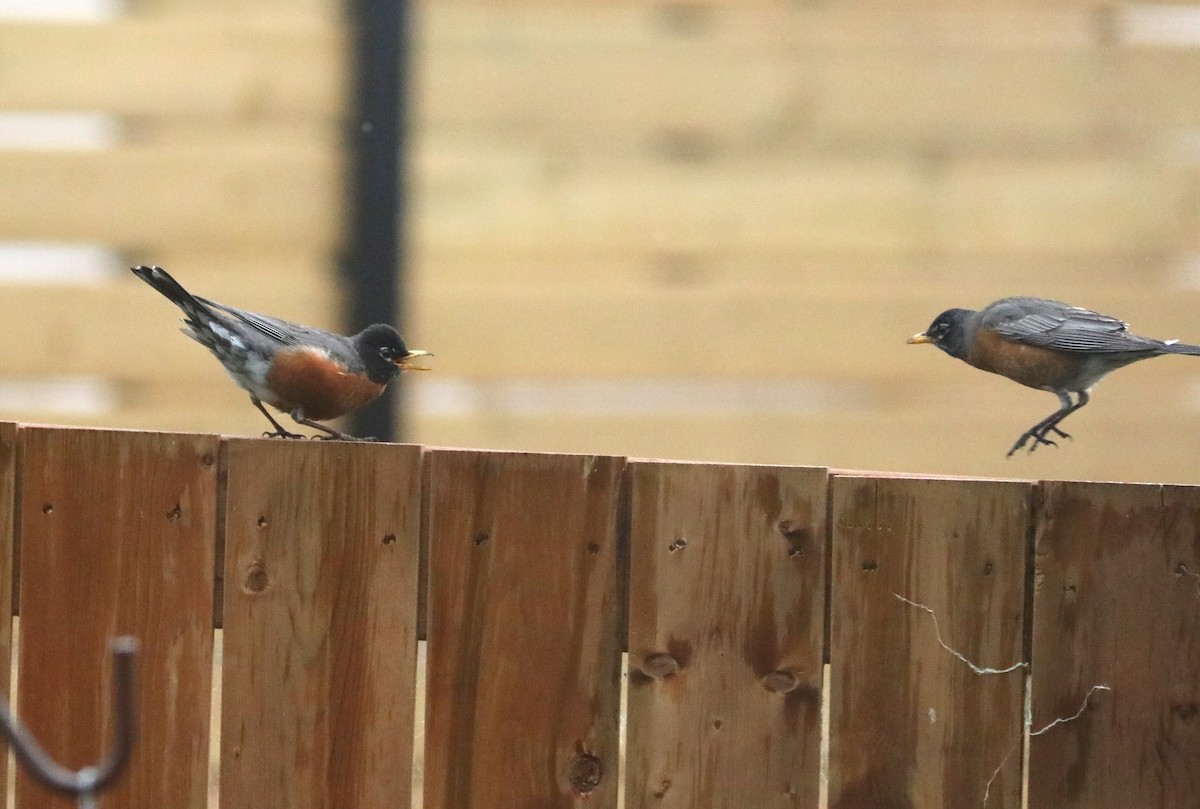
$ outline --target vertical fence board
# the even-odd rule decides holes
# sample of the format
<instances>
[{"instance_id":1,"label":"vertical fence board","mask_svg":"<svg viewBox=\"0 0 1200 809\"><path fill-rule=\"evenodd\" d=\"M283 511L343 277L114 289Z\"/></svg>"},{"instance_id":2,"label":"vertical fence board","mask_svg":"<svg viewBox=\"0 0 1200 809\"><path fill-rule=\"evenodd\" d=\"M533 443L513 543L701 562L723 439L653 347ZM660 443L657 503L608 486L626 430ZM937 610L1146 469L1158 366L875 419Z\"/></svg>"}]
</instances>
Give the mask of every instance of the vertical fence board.
<instances>
[{"instance_id":1,"label":"vertical fence board","mask_svg":"<svg viewBox=\"0 0 1200 809\"><path fill-rule=\"evenodd\" d=\"M939 638L978 666L1002 669L1020 661L1023 654L1027 557L1032 486L1016 482L931 480L837 477L831 481L832 510L830 808L912 807L957 809L985 805L992 808L1020 806L1024 668L1005 674L978 675L939 643ZM930 608L934 615L898 599L897 594Z\"/></svg>"},{"instance_id":2,"label":"vertical fence board","mask_svg":"<svg viewBox=\"0 0 1200 809\"><path fill-rule=\"evenodd\" d=\"M1200 801L1200 539L1200 488L1046 482L1037 534L1033 650L1033 703L1029 799L1030 809L1157 807L1161 809L1193 809Z\"/></svg>"},{"instance_id":3,"label":"vertical fence board","mask_svg":"<svg viewBox=\"0 0 1200 809\"><path fill-rule=\"evenodd\" d=\"M819 787L826 546L825 513L827 474L824 469L651 463L631 463L629 682L627 765L627 806L688 809L816 806Z\"/></svg>"},{"instance_id":4,"label":"vertical fence board","mask_svg":"<svg viewBox=\"0 0 1200 809\"><path fill-rule=\"evenodd\" d=\"M12 599L14 534L16 527L15 506L17 465L18 425L10 422L0 422L0 690L7 700L11 683L12 625ZM0 767L0 796L8 796L8 767Z\"/></svg>"},{"instance_id":5,"label":"vertical fence board","mask_svg":"<svg viewBox=\"0 0 1200 809\"><path fill-rule=\"evenodd\" d=\"M421 451L419 447L349 443L230 440L226 442L226 520L221 809L393 809L410 803L416 663L416 613Z\"/></svg>"},{"instance_id":6,"label":"vertical fence board","mask_svg":"<svg viewBox=\"0 0 1200 809\"><path fill-rule=\"evenodd\" d=\"M34 428L23 428L19 513L21 545L19 714L52 755L72 768L94 763L111 744L111 668L106 645L115 635L132 634L142 642L137 662L139 739L128 774L102 799L106 809L158 806L201 808L206 802L212 642L212 608L218 442L216 436ZM76 803L48 793L21 773L17 780L17 807L68 807Z\"/></svg>"},{"instance_id":7,"label":"vertical fence board","mask_svg":"<svg viewBox=\"0 0 1200 809\"><path fill-rule=\"evenodd\" d=\"M608 457L433 451L429 513L429 614L425 780L426 806L442 809L555 809L559 807L615 808L617 792L620 635L617 589L617 517L622 459Z\"/></svg>"}]
</instances>

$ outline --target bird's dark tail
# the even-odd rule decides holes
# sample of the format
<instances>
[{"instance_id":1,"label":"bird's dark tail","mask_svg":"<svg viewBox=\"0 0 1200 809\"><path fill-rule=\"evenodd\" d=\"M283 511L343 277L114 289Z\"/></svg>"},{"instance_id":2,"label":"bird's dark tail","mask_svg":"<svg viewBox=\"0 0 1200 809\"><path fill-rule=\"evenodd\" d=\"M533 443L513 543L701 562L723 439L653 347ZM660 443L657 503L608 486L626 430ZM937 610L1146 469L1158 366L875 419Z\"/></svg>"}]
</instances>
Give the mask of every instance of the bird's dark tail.
<instances>
[{"instance_id":1,"label":"bird's dark tail","mask_svg":"<svg viewBox=\"0 0 1200 809\"><path fill-rule=\"evenodd\" d=\"M1165 343L1163 351L1164 353L1185 355L1200 356L1200 345L1189 344L1176 342Z\"/></svg>"},{"instance_id":2,"label":"bird's dark tail","mask_svg":"<svg viewBox=\"0 0 1200 809\"><path fill-rule=\"evenodd\" d=\"M132 268L132 272L182 309L186 316L189 324L195 327L212 318L212 311L188 292L170 275L158 266L137 266Z\"/></svg>"}]
</instances>

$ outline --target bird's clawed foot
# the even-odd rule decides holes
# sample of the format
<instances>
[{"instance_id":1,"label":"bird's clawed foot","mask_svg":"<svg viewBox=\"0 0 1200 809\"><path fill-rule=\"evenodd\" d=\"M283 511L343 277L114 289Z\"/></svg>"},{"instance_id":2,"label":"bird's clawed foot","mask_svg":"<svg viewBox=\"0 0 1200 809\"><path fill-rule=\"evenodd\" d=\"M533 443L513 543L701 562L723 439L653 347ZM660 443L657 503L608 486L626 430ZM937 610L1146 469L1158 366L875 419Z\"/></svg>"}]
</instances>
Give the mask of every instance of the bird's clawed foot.
<instances>
[{"instance_id":1,"label":"bird's clawed foot","mask_svg":"<svg viewBox=\"0 0 1200 809\"><path fill-rule=\"evenodd\" d=\"M1009 451L1006 457L1010 457L1023 448L1032 440L1027 452L1032 453L1038 446L1042 445L1058 447L1057 442L1046 437L1049 433L1053 433L1059 437L1071 440L1071 436L1060 429L1053 423L1039 424L1022 434L1017 441Z\"/></svg>"},{"instance_id":2,"label":"bird's clawed foot","mask_svg":"<svg viewBox=\"0 0 1200 809\"><path fill-rule=\"evenodd\" d=\"M311 436L313 440L332 441L365 442L375 442L379 439L370 436L364 437L359 437L336 431L330 431L328 434Z\"/></svg>"},{"instance_id":3,"label":"bird's clawed foot","mask_svg":"<svg viewBox=\"0 0 1200 809\"><path fill-rule=\"evenodd\" d=\"M287 431L281 427L275 431L266 431L262 433L262 438L300 439L305 439L304 435Z\"/></svg>"}]
</instances>

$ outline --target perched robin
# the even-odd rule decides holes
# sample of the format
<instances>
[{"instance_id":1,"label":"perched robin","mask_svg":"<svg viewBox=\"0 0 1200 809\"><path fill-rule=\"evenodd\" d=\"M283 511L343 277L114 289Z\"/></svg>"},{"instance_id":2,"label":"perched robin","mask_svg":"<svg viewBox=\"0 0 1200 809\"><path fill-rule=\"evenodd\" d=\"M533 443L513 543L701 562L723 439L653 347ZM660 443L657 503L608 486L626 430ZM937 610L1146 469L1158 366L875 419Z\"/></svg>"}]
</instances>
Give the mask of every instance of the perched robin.
<instances>
[{"instance_id":1,"label":"perched robin","mask_svg":"<svg viewBox=\"0 0 1200 809\"><path fill-rule=\"evenodd\" d=\"M1126 323L1109 316L1056 301L1029 297L1011 297L998 300L979 311L952 308L939 315L926 331L907 339L909 344L932 343L950 355L982 370L996 373L1030 387L1056 393L1062 407L1023 433L1008 453L1009 457L1032 440L1031 452L1039 445L1056 445L1047 435L1071 438L1057 426L1066 417L1087 404L1092 387L1107 373L1137 361L1166 354L1200 355L1200 346L1153 339L1132 334Z\"/></svg>"},{"instance_id":2,"label":"perched robin","mask_svg":"<svg viewBox=\"0 0 1200 809\"><path fill-rule=\"evenodd\" d=\"M298 423L323 431L329 438L356 440L351 436L318 423L359 409L378 397L400 370L427 370L410 364L415 358L430 355L427 351L409 350L398 332L390 325L372 324L352 338L242 310L192 295L160 267L137 266L131 271L184 311L185 334L202 344L220 361L234 381L249 393L252 402L276 429L265 437L303 438L284 429L263 406L263 401L287 413Z\"/></svg>"}]
</instances>

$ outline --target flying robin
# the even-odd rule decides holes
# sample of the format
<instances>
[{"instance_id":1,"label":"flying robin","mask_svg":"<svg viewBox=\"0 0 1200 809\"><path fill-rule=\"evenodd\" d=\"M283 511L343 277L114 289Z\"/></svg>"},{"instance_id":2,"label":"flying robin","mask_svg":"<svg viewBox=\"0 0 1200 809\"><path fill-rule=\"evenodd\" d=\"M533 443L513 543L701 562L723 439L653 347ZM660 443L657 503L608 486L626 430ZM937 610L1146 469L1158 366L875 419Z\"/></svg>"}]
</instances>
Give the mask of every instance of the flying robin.
<instances>
[{"instance_id":1,"label":"flying robin","mask_svg":"<svg viewBox=\"0 0 1200 809\"><path fill-rule=\"evenodd\" d=\"M283 428L263 406L264 402L290 415L295 422L324 432L329 439L358 440L320 423L359 409L378 397L400 370L426 370L411 363L430 352L409 349L392 325L374 324L349 337L228 306L191 294L160 267L136 266L131 271L184 311L184 333L210 350L237 384L249 393L252 402L275 428L264 437L304 438Z\"/></svg>"},{"instance_id":2,"label":"flying robin","mask_svg":"<svg viewBox=\"0 0 1200 809\"><path fill-rule=\"evenodd\" d=\"M1052 300L1028 297L1011 297L998 300L979 311L952 308L940 314L924 332L907 339L909 344L932 343L950 355L983 370L996 373L1030 387L1056 393L1062 407L1023 433L1007 454L1011 456L1031 441L1030 453L1040 445L1057 446L1047 435L1071 438L1057 426L1064 418L1087 404L1092 387L1106 374L1131 363L1165 354L1200 355L1200 346L1181 343L1176 340L1162 341L1132 334L1125 322L1100 313Z\"/></svg>"}]
</instances>

